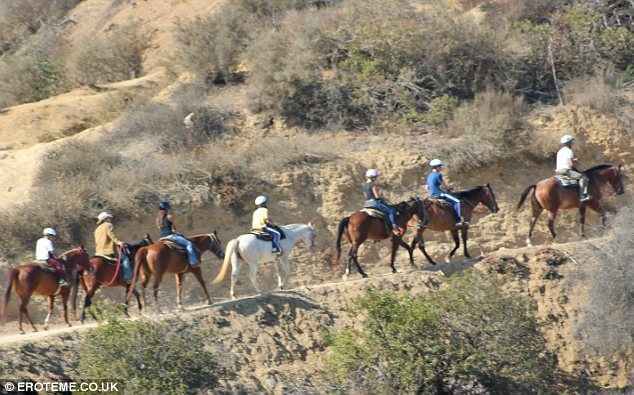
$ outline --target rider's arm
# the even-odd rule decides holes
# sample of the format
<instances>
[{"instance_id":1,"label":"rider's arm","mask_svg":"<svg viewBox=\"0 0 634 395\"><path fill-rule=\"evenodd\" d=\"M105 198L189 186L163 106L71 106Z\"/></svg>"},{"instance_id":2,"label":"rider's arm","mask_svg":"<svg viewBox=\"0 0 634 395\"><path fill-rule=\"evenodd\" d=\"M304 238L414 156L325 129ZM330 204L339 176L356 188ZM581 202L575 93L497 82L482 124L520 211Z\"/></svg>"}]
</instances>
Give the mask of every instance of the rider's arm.
<instances>
[{"instance_id":1,"label":"rider's arm","mask_svg":"<svg viewBox=\"0 0 634 395\"><path fill-rule=\"evenodd\" d=\"M108 224L107 229L107 234L112 241L117 245L121 246L123 244L118 238L115 234L113 230L113 226L112 224Z\"/></svg>"},{"instance_id":2,"label":"rider's arm","mask_svg":"<svg viewBox=\"0 0 634 395\"><path fill-rule=\"evenodd\" d=\"M376 199L381 197L381 193L380 189L378 185L373 185L372 187L372 191Z\"/></svg>"},{"instance_id":3,"label":"rider's arm","mask_svg":"<svg viewBox=\"0 0 634 395\"><path fill-rule=\"evenodd\" d=\"M175 217L171 214L167 214L167 218L172 224L172 231L175 232L176 232L176 226L174 218Z\"/></svg>"}]
</instances>

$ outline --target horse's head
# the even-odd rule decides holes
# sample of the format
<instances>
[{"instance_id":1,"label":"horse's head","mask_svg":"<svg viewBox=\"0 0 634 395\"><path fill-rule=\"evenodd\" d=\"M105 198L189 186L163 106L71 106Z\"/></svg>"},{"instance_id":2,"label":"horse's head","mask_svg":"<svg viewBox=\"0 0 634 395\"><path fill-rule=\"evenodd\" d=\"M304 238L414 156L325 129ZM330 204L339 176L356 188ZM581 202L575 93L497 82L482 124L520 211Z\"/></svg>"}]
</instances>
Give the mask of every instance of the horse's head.
<instances>
[{"instance_id":1,"label":"horse's head","mask_svg":"<svg viewBox=\"0 0 634 395\"><path fill-rule=\"evenodd\" d=\"M145 245L149 245L153 244L153 241L149 233L146 233L142 241L143 243L141 244Z\"/></svg>"},{"instance_id":2,"label":"horse's head","mask_svg":"<svg viewBox=\"0 0 634 395\"><path fill-rule=\"evenodd\" d=\"M205 240L207 244L207 248L206 249L210 251L220 259L224 259L224 251L222 247L222 243L218 235L216 229L212 233L205 235Z\"/></svg>"},{"instance_id":3,"label":"horse's head","mask_svg":"<svg viewBox=\"0 0 634 395\"><path fill-rule=\"evenodd\" d=\"M60 257L68 270L75 271L80 271L85 270L90 267L90 257L82 244L79 246L64 253Z\"/></svg>"},{"instance_id":4,"label":"horse's head","mask_svg":"<svg viewBox=\"0 0 634 395\"><path fill-rule=\"evenodd\" d=\"M613 173L613 177L609 177L610 182L614 190L617 195L621 195L625 193L624 185L623 180L623 174L622 169L623 165L619 164L612 173Z\"/></svg>"},{"instance_id":5,"label":"horse's head","mask_svg":"<svg viewBox=\"0 0 634 395\"><path fill-rule=\"evenodd\" d=\"M315 248L316 232L314 225L310 222L307 225L307 230L303 235L303 240L306 244L311 252L313 252Z\"/></svg>"},{"instance_id":6,"label":"horse's head","mask_svg":"<svg viewBox=\"0 0 634 395\"><path fill-rule=\"evenodd\" d=\"M426 215L426 212L423 200L418 196L410 198L407 202L409 210L411 216L416 216L420 221L424 221Z\"/></svg>"},{"instance_id":7,"label":"horse's head","mask_svg":"<svg viewBox=\"0 0 634 395\"><path fill-rule=\"evenodd\" d=\"M498 213L499 209L495 196L494 192L490 184L488 183L483 187L483 196L481 202L493 213Z\"/></svg>"}]
</instances>

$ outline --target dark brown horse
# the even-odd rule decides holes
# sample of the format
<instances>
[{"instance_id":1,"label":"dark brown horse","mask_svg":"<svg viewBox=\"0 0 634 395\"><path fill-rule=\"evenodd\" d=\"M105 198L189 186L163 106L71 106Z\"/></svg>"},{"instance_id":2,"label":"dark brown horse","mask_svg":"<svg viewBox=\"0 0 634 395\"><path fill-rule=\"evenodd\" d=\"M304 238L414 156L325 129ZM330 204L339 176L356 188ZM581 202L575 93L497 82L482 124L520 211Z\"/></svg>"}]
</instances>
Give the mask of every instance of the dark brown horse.
<instances>
[{"instance_id":1,"label":"dark brown horse","mask_svg":"<svg viewBox=\"0 0 634 395\"><path fill-rule=\"evenodd\" d=\"M48 298L48 313L44 323L46 330L53 311L55 296L61 295L63 307L64 321L71 327L68 317L67 303L71 291L68 286L63 287L59 287L57 275L49 270L42 268L38 263L26 263L10 270L8 274L3 306L2 317L3 323L6 319L6 310L13 288L20 299L19 314L19 328L20 332L24 333L22 325L24 315L36 333L37 330L29 314L27 307L31 297L34 293ZM67 278L74 278L79 267L85 267L88 263L89 257L82 245L61 255L59 260L64 266Z\"/></svg>"},{"instance_id":2,"label":"dark brown horse","mask_svg":"<svg viewBox=\"0 0 634 395\"><path fill-rule=\"evenodd\" d=\"M136 253L134 273L132 281L132 286L128 292L128 299L129 299L135 284L140 275L141 279L143 306L146 306L145 290L152 276L154 276L153 289L154 299L157 311L161 311L158 302L158 291L162 278L165 273L174 273L176 278L177 294L177 306L182 310L181 296L183 280L183 275L190 272L194 274L205 294L209 304L212 303L206 286L204 282L200 264L196 267L191 267L185 253L171 248L163 242L158 242L146 247L143 247ZM224 254L221 242L218 237L216 231L212 233L190 237L189 239L199 251L201 255L206 251L210 251L220 259L224 259Z\"/></svg>"},{"instance_id":3,"label":"dark brown horse","mask_svg":"<svg viewBox=\"0 0 634 395\"><path fill-rule=\"evenodd\" d=\"M350 272L351 264L354 263L358 271L364 278L368 277L359 264L357 253L360 246L367 240L383 240L391 238L392 246L390 264L393 273L397 273L394 264L396 252L400 246L408 250L411 265L415 267L411 248L403 241L401 236L396 236L387 228L384 220L373 217L363 211L357 211L350 216L341 220L338 227L338 232L336 244L336 256L334 263L338 265L341 254L341 243L343 235L351 245L348 255L348 259L344 276L345 279ZM425 217L423 202L418 198L412 198L407 201L399 203L395 206L398 211L396 219L397 225L404 229L413 216L417 216L420 222Z\"/></svg>"},{"instance_id":4,"label":"dark brown horse","mask_svg":"<svg viewBox=\"0 0 634 395\"><path fill-rule=\"evenodd\" d=\"M416 235L411 245L412 251L419 243L419 247L429 263L436 265L435 261L429 256L425 249L423 234L426 229L437 231L450 231L454 240L455 245L446 260L448 263L460 246L460 236L462 237L464 257L470 258L467 245L468 239L468 226L464 226L459 229L456 226L456 222L452 207L444 202L440 202L434 199L425 201L428 222L424 226L417 229ZM489 184L464 191L451 194L462 202L462 213L464 218L467 222L471 221L472 215L474 210L479 204L483 204L493 213L497 213L499 210L493 189Z\"/></svg>"},{"instance_id":5,"label":"dark brown horse","mask_svg":"<svg viewBox=\"0 0 634 395\"><path fill-rule=\"evenodd\" d=\"M591 168L583 172L589 179L589 192L591 196L591 200L580 203L578 187L564 187L553 177L548 178L526 188L522 194L516 209L521 208L530 193L531 198L532 216L529 232L526 242L528 246L532 245L531 238L534 227L540 215L544 209L548 211L548 227L554 240L556 236L554 224L558 211L578 208L580 215L580 229L581 237L585 237L585 221L586 209L589 208L601 215L602 225L605 226L606 220L606 213L600 202L608 193L607 186L609 185L615 194L620 195L624 193L622 165L603 164Z\"/></svg>"},{"instance_id":6,"label":"dark brown horse","mask_svg":"<svg viewBox=\"0 0 634 395\"><path fill-rule=\"evenodd\" d=\"M80 318L81 323L85 320L85 312L92 304L92 298L100 287L123 287L126 289L124 307L126 315L128 314L128 302L127 293L130 289L131 285L124 281L120 260L115 263L98 256L94 256L90 259L88 267L83 267L78 270L78 279L81 283L85 292L85 296ZM130 250L130 258L133 263L134 258L138 250L142 247L152 244L153 242L149 234L146 234L144 239L137 243L128 245ZM77 294L78 286L73 287L72 298L73 302L72 307L73 313L76 317ZM132 292L136 298L140 310L141 306L140 296L137 290L132 287Z\"/></svg>"}]
</instances>

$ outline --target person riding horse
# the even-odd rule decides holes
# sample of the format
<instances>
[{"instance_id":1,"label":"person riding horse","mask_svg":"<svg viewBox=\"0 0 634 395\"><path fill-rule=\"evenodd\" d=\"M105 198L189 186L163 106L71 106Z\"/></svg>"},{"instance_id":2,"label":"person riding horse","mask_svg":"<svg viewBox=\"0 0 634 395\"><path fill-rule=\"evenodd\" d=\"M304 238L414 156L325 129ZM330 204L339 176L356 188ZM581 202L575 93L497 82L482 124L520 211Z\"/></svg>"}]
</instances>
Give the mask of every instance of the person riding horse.
<instances>
[{"instance_id":1,"label":"person riding horse","mask_svg":"<svg viewBox=\"0 0 634 395\"><path fill-rule=\"evenodd\" d=\"M589 178L575 169L575 165L578 161L572 150L572 146L575 141L574 137L570 135L565 135L560 139L561 147L557 154L555 175L561 176L578 181L580 189L580 201L583 202L589 201L591 197L588 192L589 186Z\"/></svg>"},{"instance_id":2,"label":"person riding horse","mask_svg":"<svg viewBox=\"0 0 634 395\"><path fill-rule=\"evenodd\" d=\"M445 200L452 205L456 219L456 226L461 227L468 226L468 222L464 218L462 214L462 204L460 200L447 192L449 189L443 178L442 172L444 165L442 161L438 159L432 159L429 164L432 169L426 180L427 182L427 188L432 198Z\"/></svg>"},{"instance_id":3,"label":"person riding horse","mask_svg":"<svg viewBox=\"0 0 634 395\"><path fill-rule=\"evenodd\" d=\"M280 244L281 234L270 219L267 205L268 199L265 195L261 195L256 198L254 203L258 208L253 212L252 219L252 231L257 232L255 233L262 232L269 234L272 239L273 248L272 252L279 255L283 254Z\"/></svg>"},{"instance_id":4,"label":"person riding horse","mask_svg":"<svg viewBox=\"0 0 634 395\"><path fill-rule=\"evenodd\" d=\"M379 186L377 182L377 179L381 173L376 169L368 169L366 172L366 180L362 186L362 189L365 199L364 207L369 208L373 208L387 214L393 233L397 236L403 235L403 229L397 223L396 218L397 210L386 202L383 197Z\"/></svg>"},{"instance_id":5,"label":"person riding horse","mask_svg":"<svg viewBox=\"0 0 634 395\"><path fill-rule=\"evenodd\" d=\"M122 274L124 281L129 283L132 276L132 265L130 261L130 257L125 252L126 248L126 244L119 239L114 232L114 226L112 223L113 215L108 212L101 212L97 218L97 227L94 232L95 244L95 256L101 257L107 260L114 261L116 260L118 254L117 247L121 248L122 253L119 257L121 261Z\"/></svg>"},{"instance_id":6,"label":"person riding horse","mask_svg":"<svg viewBox=\"0 0 634 395\"><path fill-rule=\"evenodd\" d=\"M35 258L38 263L47 265L54 271L58 278L58 283L60 287L68 286L69 285L66 279L66 273L63 264L56 257L54 252L55 250L53 241L57 234L55 230L51 228L45 228L43 231L43 237L37 240L35 254Z\"/></svg>"},{"instance_id":7,"label":"person riding horse","mask_svg":"<svg viewBox=\"0 0 634 395\"><path fill-rule=\"evenodd\" d=\"M182 247L186 250L188 256L188 260L191 267L197 267L200 263L200 253L190 240L180 233L177 233L174 222L174 216L168 211L172 208L168 201L164 201L159 204L159 212L156 219L156 224L159 229L161 240L168 240L173 242Z\"/></svg>"}]
</instances>

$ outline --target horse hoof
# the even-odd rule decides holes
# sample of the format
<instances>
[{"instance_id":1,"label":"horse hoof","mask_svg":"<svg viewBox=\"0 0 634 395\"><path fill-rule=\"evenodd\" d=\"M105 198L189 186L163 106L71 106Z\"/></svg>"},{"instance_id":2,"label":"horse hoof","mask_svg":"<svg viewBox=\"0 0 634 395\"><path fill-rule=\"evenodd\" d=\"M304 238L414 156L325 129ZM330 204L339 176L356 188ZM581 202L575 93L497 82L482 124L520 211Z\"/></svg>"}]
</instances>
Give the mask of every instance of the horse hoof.
<instances>
[{"instance_id":1,"label":"horse hoof","mask_svg":"<svg viewBox=\"0 0 634 395\"><path fill-rule=\"evenodd\" d=\"M342 277L343 282L344 281L347 281L348 277L348 275L344 274Z\"/></svg>"},{"instance_id":2,"label":"horse hoof","mask_svg":"<svg viewBox=\"0 0 634 395\"><path fill-rule=\"evenodd\" d=\"M363 278L368 278L368 275L364 273L362 275Z\"/></svg>"}]
</instances>

